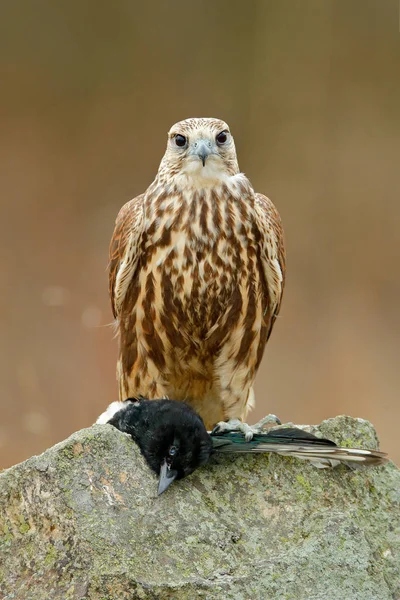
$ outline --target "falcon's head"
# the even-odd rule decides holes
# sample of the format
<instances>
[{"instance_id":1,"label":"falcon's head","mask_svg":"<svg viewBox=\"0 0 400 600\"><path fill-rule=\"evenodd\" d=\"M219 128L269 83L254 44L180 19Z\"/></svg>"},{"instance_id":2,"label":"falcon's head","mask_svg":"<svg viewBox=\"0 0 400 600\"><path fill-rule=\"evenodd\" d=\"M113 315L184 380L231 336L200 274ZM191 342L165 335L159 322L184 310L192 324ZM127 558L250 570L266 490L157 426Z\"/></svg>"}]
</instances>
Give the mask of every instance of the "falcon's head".
<instances>
[{"instance_id":1,"label":"falcon's head","mask_svg":"<svg viewBox=\"0 0 400 600\"><path fill-rule=\"evenodd\" d=\"M161 163L159 171L161 175L165 173L169 176L184 176L189 179L205 181L220 181L239 172L234 141L228 126L224 121L213 118L191 118L179 122L172 126L168 134L168 142L166 151Z\"/></svg>"}]
</instances>

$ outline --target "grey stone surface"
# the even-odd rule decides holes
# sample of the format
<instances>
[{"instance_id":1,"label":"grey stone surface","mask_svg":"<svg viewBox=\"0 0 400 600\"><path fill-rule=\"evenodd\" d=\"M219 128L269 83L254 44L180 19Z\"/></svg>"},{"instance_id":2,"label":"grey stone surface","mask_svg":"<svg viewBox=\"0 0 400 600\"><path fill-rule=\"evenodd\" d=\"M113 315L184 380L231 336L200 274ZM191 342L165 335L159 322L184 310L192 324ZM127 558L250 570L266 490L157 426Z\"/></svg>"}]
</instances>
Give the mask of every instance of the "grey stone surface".
<instances>
[{"instance_id":1,"label":"grey stone surface","mask_svg":"<svg viewBox=\"0 0 400 600\"><path fill-rule=\"evenodd\" d=\"M323 472L306 463L273 455L217 457L184 481L174 483L166 493L158 498L156 481L130 438L109 426L98 425L78 432L60 444L0 474L0 598L7 600L70 600L195 599L392 600L400 597L400 474L393 464L366 470L350 470L343 466ZM338 416L313 429L344 445L378 447L375 431L367 421Z\"/></svg>"}]
</instances>

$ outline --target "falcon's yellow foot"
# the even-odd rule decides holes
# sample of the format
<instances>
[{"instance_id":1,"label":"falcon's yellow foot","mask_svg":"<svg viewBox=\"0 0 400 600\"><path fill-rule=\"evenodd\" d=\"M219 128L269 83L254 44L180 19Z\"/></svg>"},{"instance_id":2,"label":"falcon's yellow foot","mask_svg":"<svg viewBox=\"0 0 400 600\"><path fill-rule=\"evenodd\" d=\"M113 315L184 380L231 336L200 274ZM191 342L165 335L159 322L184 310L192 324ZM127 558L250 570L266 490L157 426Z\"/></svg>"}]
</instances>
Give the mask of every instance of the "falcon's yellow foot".
<instances>
[{"instance_id":1,"label":"falcon's yellow foot","mask_svg":"<svg viewBox=\"0 0 400 600\"><path fill-rule=\"evenodd\" d=\"M218 422L212 431L212 434L216 434L237 431L243 433L247 442L251 441L254 435L263 433L264 426L268 424L275 425L281 425L280 419L276 415L270 414L263 418L257 423L253 425L249 425L237 419L232 419L228 421L222 421Z\"/></svg>"}]
</instances>

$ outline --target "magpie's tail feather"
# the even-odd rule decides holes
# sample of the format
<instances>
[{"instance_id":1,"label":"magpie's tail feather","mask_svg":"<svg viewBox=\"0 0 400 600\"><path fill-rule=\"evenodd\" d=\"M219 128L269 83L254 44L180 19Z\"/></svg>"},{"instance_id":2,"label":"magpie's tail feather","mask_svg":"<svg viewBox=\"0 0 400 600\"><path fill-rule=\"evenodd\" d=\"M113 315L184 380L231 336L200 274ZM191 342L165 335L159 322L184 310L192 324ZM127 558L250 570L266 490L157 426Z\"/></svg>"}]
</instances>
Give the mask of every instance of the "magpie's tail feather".
<instances>
[{"instance_id":1,"label":"magpie's tail feather","mask_svg":"<svg viewBox=\"0 0 400 600\"><path fill-rule=\"evenodd\" d=\"M319 468L327 468L334 467L341 463L353 466L377 466L385 464L388 460L387 454L373 450L346 448L338 447L333 441L315 436L298 428L283 427L264 434L257 434L247 443L242 433L228 432L221 434L211 434L214 451L220 453L258 453L273 452L285 456L292 456L302 460L308 460L315 466Z\"/></svg>"}]
</instances>

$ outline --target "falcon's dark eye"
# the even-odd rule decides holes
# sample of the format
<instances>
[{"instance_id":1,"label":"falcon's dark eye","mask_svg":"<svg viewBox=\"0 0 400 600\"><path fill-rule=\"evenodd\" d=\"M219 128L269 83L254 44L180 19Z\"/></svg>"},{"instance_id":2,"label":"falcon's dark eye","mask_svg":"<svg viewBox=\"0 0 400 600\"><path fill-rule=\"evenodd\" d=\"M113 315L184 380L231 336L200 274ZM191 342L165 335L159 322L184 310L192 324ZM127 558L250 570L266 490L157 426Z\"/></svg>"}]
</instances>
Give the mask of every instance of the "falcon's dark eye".
<instances>
[{"instance_id":1,"label":"falcon's dark eye","mask_svg":"<svg viewBox=\"0 0 400 600\"><path fill-rule=\"evenodd\" d=\"M169 450L169 456L171 457L175 456L178 450L176 446L171 446Z\"/></svg>"},{"instance_id":2,"label":"falcon's dark eye","mask_svg":"<svg viewBox=\"0 0 400 600\"><path fill-rule=\"evenodd\" d=\"M179 134L175 136L175 142L178 147L184 147L186 144L187 140L185 136Z\"/></svg>"},{"instance_id":3,"label":"falcon's dark eye","mask_svg":"<svg viewBox=\"0 0 400 600\"><path fill-rule=\"evenodd\" d=\"M228 137L226 132L224 131L217 134L216 139L217 143L219 144L223 144L227 141Z\"/></svg>"}]
</instances>

